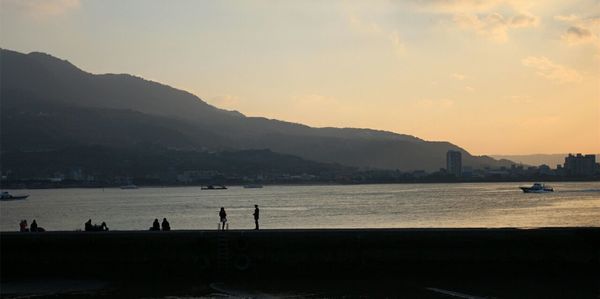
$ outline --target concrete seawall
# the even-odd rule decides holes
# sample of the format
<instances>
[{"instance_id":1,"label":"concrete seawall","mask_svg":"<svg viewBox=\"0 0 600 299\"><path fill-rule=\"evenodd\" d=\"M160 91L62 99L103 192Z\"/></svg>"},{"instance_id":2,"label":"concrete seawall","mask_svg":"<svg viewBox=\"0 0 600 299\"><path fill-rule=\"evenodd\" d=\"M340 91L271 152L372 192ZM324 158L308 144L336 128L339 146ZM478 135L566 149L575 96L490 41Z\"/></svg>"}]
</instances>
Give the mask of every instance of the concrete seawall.
<instances>
[{"instance_id":1,"label":"concrete seawall","mask_svg":"<svg viewBox=\"0 0 600 299\"><path fill-rule=\"evenodd\" d=\"M1 275L3 280L35 276L131 278L141 278L168 273L167 278L190 277L230 277L256 275L263 277L304 277L327 276L375 277L382 275L457 275L479 271L507 274L532 272L549 274L557 272L572 271L579 274L596 273L600 266L600 228L540 228L536 229L343 229L232 231L180 231L162 232L138 231L21 233L15 232L0 232Z\"/></svg>"}]
</instances>

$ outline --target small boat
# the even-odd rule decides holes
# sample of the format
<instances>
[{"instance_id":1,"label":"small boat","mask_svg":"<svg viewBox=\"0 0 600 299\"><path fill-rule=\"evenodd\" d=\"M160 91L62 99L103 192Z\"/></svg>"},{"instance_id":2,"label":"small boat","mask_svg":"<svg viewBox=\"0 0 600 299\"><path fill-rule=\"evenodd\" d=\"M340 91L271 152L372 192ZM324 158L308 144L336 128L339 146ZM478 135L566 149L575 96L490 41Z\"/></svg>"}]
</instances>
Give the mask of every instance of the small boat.
<instances>
[{"instance_id":1,"label":"small boat","mask_svg":"<svg viewBox=\"0 0 600 299\"><path fill-rule=\"evenodd\" d=\"M138 186L133 184L130 184L126 185L120 186L120 189L126 190L131 189L138 189Z\"/></svg>"},{"instance_id":2,"label":"small boat","mask_svg":"<svg viewBox=\"0 0 600 299\"><path fill-rule=\"evenodd\" d=\"M543 193L552 192L554 191L553 188L542 183L535 183L530 187L518 187L525 193Z\"/></svg>"},{"instance_id":3,"label":"small boat","mask_svg":"<svg viewBox=\"0 0 600 299\"><path fill-rule=\"evenodd\" d=\"M0 200L20 200L25 199L29 197L29 195L13 195L8 192L4 191L0 193Z\"/></svg>"},{"instance_id":4,"label":"small boat","mask_svg":"<svg viewBox=\"0 0 600 299\"><path fill-rule=\"evenodd\" d=\"M259 184L250 184L242 186L247 189L258 188L263 188L263 185Z\"/></svg>"},{"instance_id":5,"label":"small boat","mask_svg":"<svg viewBox=\"0 0 600 299\"><path fill-rule=\"evenodd\" d=\"M227 187L223 185L210 185L206 186L202 186L201 189L202 190L223 190L227 189Z\"/></svg>"}]
</instances>

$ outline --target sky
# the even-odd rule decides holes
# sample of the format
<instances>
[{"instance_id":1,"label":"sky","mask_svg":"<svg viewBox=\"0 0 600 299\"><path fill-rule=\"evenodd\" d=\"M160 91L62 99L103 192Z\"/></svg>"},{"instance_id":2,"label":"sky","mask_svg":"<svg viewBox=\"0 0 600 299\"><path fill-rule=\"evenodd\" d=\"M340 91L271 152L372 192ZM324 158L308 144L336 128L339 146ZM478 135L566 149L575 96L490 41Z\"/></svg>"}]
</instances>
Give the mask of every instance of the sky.
<instances>
[{"instance_id":1,"label":"sky","mask_svg":"<svg viewBox=\"0 0 600 299\"><path fill-rule=\"evenodd\" d=\"M23 52L41 51L68 60L84 70L94 73L129 73L186 90L220 108L239 111L249 116L261 116L321 127L356 127L386 130L432 140L450 141L475 154L522 154L579 152L600 154L600 0L555 0L523 1L515 0L291 1L280 0L262 1L170 1L0 0L0 47Z\"/></svg>"}]
</instances>

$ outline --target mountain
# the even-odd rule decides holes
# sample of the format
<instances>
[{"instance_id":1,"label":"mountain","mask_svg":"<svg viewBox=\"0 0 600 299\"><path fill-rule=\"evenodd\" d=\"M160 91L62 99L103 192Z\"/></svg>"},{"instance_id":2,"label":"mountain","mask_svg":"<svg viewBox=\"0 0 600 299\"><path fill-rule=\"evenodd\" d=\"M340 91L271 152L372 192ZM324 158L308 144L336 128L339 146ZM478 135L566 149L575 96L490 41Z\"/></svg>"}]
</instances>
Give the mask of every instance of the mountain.
<instances>
[{"instance_id":1,"label":"mountain","mask_svg":"<svg viewBox=\"0 0 600 299\"><path fill-rule=\"evenodd\" d=\"M211 151L269 149L275 152L297 156L303 159L327 163L337 163L353 167L410 170L437 170L445 166L445 155L447 150L460 150L463 154L463 165L477 168L507 166L512 162L484 156L473 156L463 149L448 142L438 142L426 141L413 136L368 129L342 128L314 128L299 124L257 117L248 117L238 112L219 109L184 91L127 74L91 74L80 69L70 63L47 54L34 52L26 54L0 49L0 66L1 134L2 150L36 151L74 146L100 145L112 148L126 148L145 143L174 150L199 151Z\"/></svg>"},{"instance_id":2,"label":"mountain","mask_svg":"<svg viewBox=\"0 0 600 299\"><path fill-rule=\"evenodd\" d=\"M549 166L555 168L558 164L563 165L568 154L566 153L564 154L541 154L519 155L493 155L491 156L497 159L505 159L524 164L529 165L538 166L544 164ZM596 159L600 161L600 154L596 154Z\"/></svg>"}]
</instances>

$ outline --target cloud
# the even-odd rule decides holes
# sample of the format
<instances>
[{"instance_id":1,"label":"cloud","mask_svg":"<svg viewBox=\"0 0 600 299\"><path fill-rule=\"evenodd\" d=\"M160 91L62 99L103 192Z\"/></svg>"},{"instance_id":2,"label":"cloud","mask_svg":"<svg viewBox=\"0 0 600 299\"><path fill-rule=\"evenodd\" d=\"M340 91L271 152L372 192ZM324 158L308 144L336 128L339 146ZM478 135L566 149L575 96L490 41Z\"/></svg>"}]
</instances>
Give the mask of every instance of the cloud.
<instances>
[{"instance_id":1,"label":"cloud","mask_svg":"<svg viewBox=\"0 0 600 299\"><path fill-rule=\"evenodd\" d=\"M572 46L584 44L595 44L600 50L600 17L583 18L572 14L565 16L561 15L553 17L554 19L568 24L569 26L561 36L562 41L566 43L567 45Z\"/></svg>"},{"instance_id":2,"label":"cloud","mask_svg":"<svg viewBox=\"0 0 600 299\"><path fill-rule=\"evenodd\" d=\"M535 16L522 13L511 18L509 26L515 28L536 27L539 23L539 18Z\"/></svg>"},{"instance_id":3,"label":"cloud","mask_svg":"<svg viewBox=\"0 0 600 299\"><path fill-rule=\"evenodd\" d=\"M467 30L471 30L484 37L497 42L506 42L508 39L508 31L513 28L536 27L539 23L539 18L531 15L521 14L508 18L499 13L492 13L485 15L472 14L468 15L463 14L455 15L453 19L456 24L461 28Z\"/></svg>"},{"instance_id":4,"label":"cloud","mask_svg":"<svg viewBox=\"0 0 600 299\"><path fill-rule=\"evenodd\" d=\"M29 0L25 1L17 0L3 0L2 5L3 9L23 13L31 17L47 17L61 15L79 7L80 7L80 0Z\"/></svg>"},{"instance_id":5,"label":"cloud","mask_svg":"<svg viewBox=\"0 0 600 299\"><path fill-rule=\"evenodd\" d=\"M537 74L547 79L561 83L576 82L582 81L582 76L575 70L568 67L557 64L553 62L547 58L543 56L539 57L530 56L521 60L524 66L530 67L535 69Z\"/></svg>"},{"instance_id":6,"label":"cloud","mask_svg":"<svg viewBox=\"0 0 600 299\"><path fill-rule=\"evenodd\" d=\"M567 31L560 37L570 45L573 45L581 43L585 43L593 41L595 38L591 31L585 28L574 26L572 26L567 29Z\"/></svg>"},{"instance_id":7,"label":"cloud","mask_svg":"<svg viewBox=\"0 0 600 299\"><path fill-rule=\"evenodd\" d=\"M475 13L483 11L487 11L497 6L506 2L502 0L413 0L413 4L422 10L440 13Z\"/></svg>"},{"instance_id":8,"label":"cloud","mask_svg":"<svg viewBox=\"0 0 600 299\"><path fill-rule=\"evenodd\" d=\"M501 10L510 10L510 11L527 13L538 1L524 0L409 0L408 2L416 9L423 12L446 14L474 14L489 13Z\"/></svg>"},{"instance_id":9,"label":"cloud","mask_svg":"<svg viewBox=\"0 0 600 299\"><path fill-rule=\"evenodd\" d=\"M509 38L509 30L517 28L523 28L536 27L539 23L539 17L527 12L533 2L529 1L509 0L412 0L412 3L418 10L433 13L444 14L452 16L453 21L460 29L473 31L477 34L495 42L506 42Z\"/></svg>"}]
</instances>

